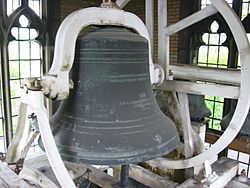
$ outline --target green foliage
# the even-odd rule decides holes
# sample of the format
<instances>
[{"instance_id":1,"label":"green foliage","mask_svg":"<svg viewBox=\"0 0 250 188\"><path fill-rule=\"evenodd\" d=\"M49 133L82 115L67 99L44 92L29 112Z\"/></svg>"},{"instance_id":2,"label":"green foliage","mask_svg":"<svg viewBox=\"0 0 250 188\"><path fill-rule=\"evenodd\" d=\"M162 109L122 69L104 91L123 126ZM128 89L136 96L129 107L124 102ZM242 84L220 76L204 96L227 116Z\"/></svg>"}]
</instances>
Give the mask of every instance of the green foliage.
<instances>
[{"instance_id":1,"label":"green foliage","mask_svg":"<svg viewBox=\"0 0 250 188\"><path fill-rule=\"evenodd\" d=\"M223 109L223 103L224 99L221 97L217 97L207 96L206 95L205 100L207 106L210 110L212 114L211 116L211 120L209 122L209 128L212 128L217 130L221 130L220 121L222 119Z\"/></svg>"}]
</instances>

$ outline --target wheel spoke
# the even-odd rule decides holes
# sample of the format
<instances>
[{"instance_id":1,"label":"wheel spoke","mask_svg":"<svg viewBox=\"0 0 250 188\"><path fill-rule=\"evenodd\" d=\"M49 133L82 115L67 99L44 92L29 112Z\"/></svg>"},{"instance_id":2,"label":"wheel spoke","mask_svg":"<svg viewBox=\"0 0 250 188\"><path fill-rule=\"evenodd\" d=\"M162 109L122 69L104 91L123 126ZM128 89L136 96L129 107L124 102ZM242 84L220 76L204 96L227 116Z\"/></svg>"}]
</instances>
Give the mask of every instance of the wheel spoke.
<instances>
[{"instance_id":1,"label":"wheel spoke","mask_svg":"<svg viewBox=\"0 0 250 188\"><path fill-rule=\"evenodd\" d=\"M185 18L178 22L167 27L165 33L166 36L170 36L192 25L208 17L217 13L219 11L212 5L210 5L199 11Z\"/></svg>"},{"instance_id":2,"label":"wheel spoke","mask_svg":"<svg viewBox=\"0 0 250 188\"><path fill-rule=\"evenodd\" d=\"M116 4L117 2L117 4L120 8L124 8L126 5L127 4L131 1L129 0L117 0Z\"/></svg>"}]
</instances>

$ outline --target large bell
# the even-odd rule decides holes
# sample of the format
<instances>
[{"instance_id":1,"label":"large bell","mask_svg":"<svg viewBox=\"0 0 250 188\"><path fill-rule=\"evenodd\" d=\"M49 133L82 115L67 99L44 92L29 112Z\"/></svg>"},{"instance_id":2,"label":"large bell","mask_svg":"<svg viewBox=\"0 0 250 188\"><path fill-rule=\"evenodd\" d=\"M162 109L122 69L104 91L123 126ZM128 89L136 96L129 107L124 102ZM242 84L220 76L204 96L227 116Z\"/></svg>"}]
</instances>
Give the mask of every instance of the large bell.
<instances>
[{"instance_id":1,"label":"large bell","mask_svg":"<svg viewBox=\"0 0 250 188\"><path fill-rule=\"evenodd\" d=\"M169 118L162 114L155 100L151 86L149 72L148 45L146 39L126 29L114 27L112 28L96 28L84 35L78 38L76 46L76 53L74 65L71 71L72 78L75 85L68 98L61 103L58 110L51 119L51 124L56 144L61 155L64 160L77 163L98 164L126 164L139 162L155 158L163 155L176 148L179 142L179 138L174 124Z\"/></svg>"},{"instance_id":2,"label":"large bell","mask_svg":"<svg viewBox=\"0 0 250 188\"><path fill-rule=\"evenodd\" d=\"M196 122L200 122L204 121L204 118L211 116L211 112L206 105L205 101L205 97L201 95L198 95L188 94L189 103L189 107L190 117L192 121ZM169 107L168 99L166 98L167 96L164 92L160 92L156 91L156 96L155 94L156 100L161 110L165 113L165 112L168 113L170 112Z\"/></svg>"},{"instance_id":3,"label":"large bell","mask_svg":"<svg viewBox=\"0 0 250 188\"><path fill-rule=\"evenodd\" d=\"M211 112L206 105L205 101L205 97L202 95L196 95L190 94L188 95L189 101L189 107L191 120L195 122L199 122L204 121L204 118L211 116Z\"/></svg>"},{"instance_id":4,"label":"large bell","mask_svg":"<svg viewBox=\"0 0 250 188\"><path fill-rule=\"evenodd\" d=\"M223 118L221 122L221 126L224 131L228 126L231 120L235 110L237 103L237 101L236 100L232 100L231 105L231 107L229 113L225 116ZM249 111L244 123L240 131L238 132L241 134L250 136L250 111Z\"/></svg>"}]
</instances>

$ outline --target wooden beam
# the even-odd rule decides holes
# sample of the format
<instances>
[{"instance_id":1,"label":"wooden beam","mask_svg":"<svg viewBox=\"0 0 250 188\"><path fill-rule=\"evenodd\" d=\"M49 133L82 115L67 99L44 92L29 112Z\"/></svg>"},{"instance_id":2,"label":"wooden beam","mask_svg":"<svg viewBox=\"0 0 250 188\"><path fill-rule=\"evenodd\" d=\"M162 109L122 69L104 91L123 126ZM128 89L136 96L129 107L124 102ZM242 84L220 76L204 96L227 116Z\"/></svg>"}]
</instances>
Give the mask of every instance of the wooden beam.
<instances>
[{"instance_id":1,"label":"wooden beam","mask_svg":"<svg viewBox=\"0 0 250 188\"><path fill-rule=\"evenodd\" d=\"M195 177L195 179L193 179L191 178L186 181L177 187L178 188L185 188L189 187L196 188L204 187L217 188L221 188L226 186L232 179L234 177L238 174L237 173L239 165L238 161L226 158L221 158L218 160L213 164L212 163L212 167L214 174L211 174L210 179L204 179L204 181L199 179L199 177Z\"/></svg>"},{"instance_id":2,"label":"wooden beam","mask_svg":"<svg viewBox=\"0 0 250 188\"><path fill-rule=\"evenodd\" d=\"M166 36L170 36L192 25L208 17L217 13L218 11L214 6L210 5L199 11L193 14L170 26L166 27L165 34Z\"/></svg>"},{"instance_id":3,"label":"wooden beam","mask_svg":"<svg viewBox=\"0 0 250 188\"><path fill-rule=\"evenodd\" d=\"M216 179L213 181L209 182L209 186L212 188L225 187L232 179L232 178L236 176L238 171L239 166L239 162L228 158L223 158L225 157L221 158L211 165L213 170L214 174L218 175L218 179Z\"/></svg>"},{"instance_id":4,"label":"wooden beam","mask_svg":"<svg viewBox=\"0 0 250 188\"><path fill-rule=\"evenodd\" d=\"M185 93L200 95L217 96L219 96L227 98L237 99L239 95L239 87L235 86L231 86L219 84L211 84L199 83L183 81L169 81L165 80L161 86L154 88L156 89L168 91L182 92Z\"/></svg>"},{"instance_id":5,"label":"wooden beam","mask_svg":"<svg viewBox=\"0 0 250 188\"><path fill-rule=\"evenodd\" d=\"M240 175L239 177L237 177L233 178L226 187L229 188L249 188L250 186L250 179L246 177L244 177L243 178L245 178L245 179L244 183L241 179L242 177Z\"/></svg>"},{"instance_id":6,"label":"wooden beam","mask_svg":"<svg viewBox=\"0 0 250 188\"><path fill-rule=\"evenodd\" d=\"M120 188L120 183L111 176L101 171L90 165L81 164L77 164L73 163L65 162L66 167L74 172L78 174L79 178L86 179L101 187L110 188Z\"/></svg>"},{"instance_id":7,"label":"wooden beam","mask_svg":"<svg viewBox=\"0 0 250 188\"><path fill-rule=\"evenodd\" d=\"M37 183L41 187L57 188L61 187L56 178L50 166L45 166L39 169L30 168L26 166L24 166L19 175L21 177L24 179L29 180L29 181Z\"/></svg>"},{"instance_id":8,"label":"wooden beam","mask_svg":"<svg viewBox=\"0 0 250 188\"><path fill-rule=\"evenodd\" d=\"M125 7L130 1L131 0L117 0L116 2L117 4L121 9Z\"/></svg>"},{"instance_id":9,"label":"wooden beam","mask_svg":"<svg viewBox=\"0 0 250 188\"><path fill-rule=\"evenodd\" d=\"M228 146L228 148L234 150L245 153L250 155L250 138L246 136L242 136L238 138L235 138ZM207 129L206 133L206 137L205 141L208 143L213 144L219 139L223 132L210 129Z\"/></svg>"},{"instance_id":10,"label":"wooden beam","mask_svg":"<svg viewBox=\"0 0 250 188\"><path fill-rule=\"evenodd\" d=\"M157 188L162 188L164 187L171 188L175 187L179 184L165 178L158 175L142 167L135 165L131 164L130 167L129 176L139 182L147 186Z\"/></svg>"},{"instance_id":11,"label":"wooden beam","mask_svg":"<svg viewBox=\"0 0 250 188\"><path fill-rule=\"evenodd\" d=\"M25 181L14 173L14 172L0 161L0 187L3 188L17 187L28 188L36 188L40 187L33 184L32 185Z\"/></svg>"},{"instance_id":12,"label":"wooden beam","mask_svg":"<svg viewBox=\"0 0 250 188\"><path fill-rule=\"evenodd\" d=\"M191 178L190 178L185 181L180 185L175 188L204 188L204 186L198 181Z\"/></svg>"},{"instance_id":13,"label":"wooden beam","mask_svg":"<svg viewBox=\"0 0 250 188\"><path fill-rule=\"evenodd\" d=\"M173 73L174 79L183 79L195 81L199 80L200 81L205 81L219 83L226 84L235 85L239 86L241 82L240 74L240 70L236 69L213 68L211 67L201 67L193 65L187 65L173 64L169 66Z\"/></svg>"},{"instance_id":14,"label":"wooden beam","mask_svg":"<svg viewBox=\"0 0 250 188\"><path fill-rule=\"evenodd\" d=\"M114 178L105 173L100 169L98 169L90 165L80 164L76 164L68 162L65 162L65 165L70 173L70 174L74 176L74 179L79 179L84 180L86 179L101 187L110 188L120 188L120 182L119 182ZM33 169L41 172L41 169L44 169L48 167L51 169L51 168L46 155L42 154L26 161L25 162L25 167L29 169ZM42 172L38 180L42 180L45 179L42 175L46 176L46 172ZM51 175L49 178L53 181L55 182L57 181L55 177ZM25 175L24 173L23 176Z\"/></svg>"}]
</instances>

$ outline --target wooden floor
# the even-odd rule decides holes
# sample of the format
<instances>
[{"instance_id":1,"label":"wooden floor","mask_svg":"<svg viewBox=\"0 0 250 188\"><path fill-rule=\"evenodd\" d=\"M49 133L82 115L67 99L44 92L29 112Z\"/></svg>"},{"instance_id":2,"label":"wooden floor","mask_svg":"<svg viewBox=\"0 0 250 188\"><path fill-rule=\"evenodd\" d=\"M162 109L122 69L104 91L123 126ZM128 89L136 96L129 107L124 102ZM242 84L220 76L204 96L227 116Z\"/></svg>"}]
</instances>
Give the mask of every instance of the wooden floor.
<instances>
[{"instance_id":1,"label":"wooden floor","mask_svg":"<svg viewBox=\"0 0 250 188\"><path fill-rule=\"evenodd\" d=\"M161 188L167 187L169 188L173 187L178 188L200 188L204 187L217 188L223 187L228 188L250 188L250 180L245 177L236 175L238 170L238 163L237 161L225 158L221 158L215 162L212 166L213 171L218 175L211 181L203 181L191 178L180 184L172 182L163 177L157 175L139 166L135 165L130 165L130 178L135 180L141 184L134 182L132 188L142 188L146 187ZM83 180L86 180L101 187L109 188L120 187L118 180L91 166L87 165L70 165L66 163L66 166L70 166L71 170L78 172L81 176L86 175ZM32 188L44 187L44 185L37 185L21 178L14 173L10 168L0 161L0 187L7 188L13 187ZM41 170L40 172L46 172L46 166L49 167L47 160L45 155L43 158L39 158L33 159L27 163L35 172L34 167ZM53 187L58 188L60 187L56 181ZM86 174L86 169L89 169L87 176ZM45 178L43 181L47 181ZM50 176L50 178L54 175Z\"/></svg>"}]
</instances>

